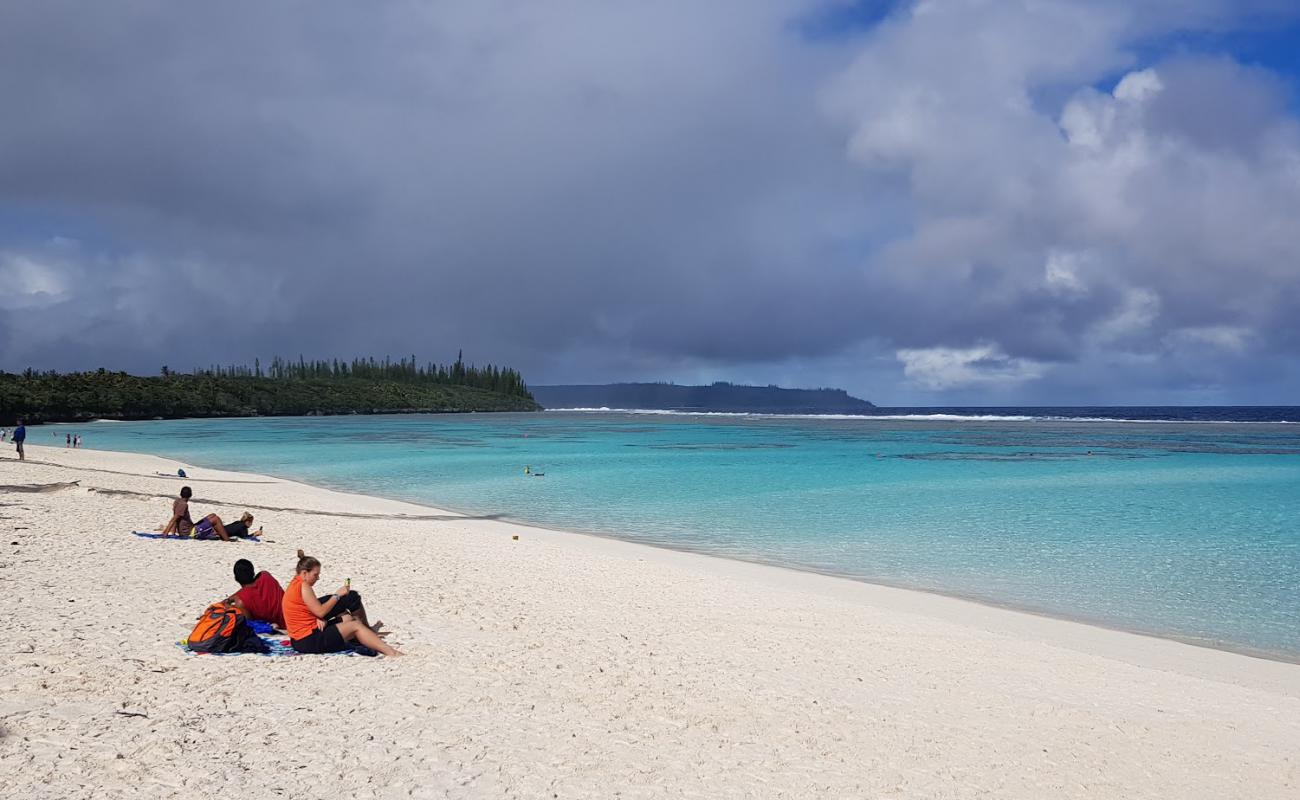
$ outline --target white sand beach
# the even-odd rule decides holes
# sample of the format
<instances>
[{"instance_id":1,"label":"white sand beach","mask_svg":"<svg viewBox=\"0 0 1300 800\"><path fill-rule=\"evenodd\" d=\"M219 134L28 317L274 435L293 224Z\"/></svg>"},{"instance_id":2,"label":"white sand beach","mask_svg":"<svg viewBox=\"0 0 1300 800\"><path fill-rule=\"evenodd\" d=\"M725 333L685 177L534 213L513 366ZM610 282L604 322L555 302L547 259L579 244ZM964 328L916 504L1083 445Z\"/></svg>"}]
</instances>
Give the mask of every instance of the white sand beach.
<instances>
[{"instance_id":1,"label":"white sand beach","mask_svg":"<svg viewBox=\"0 0 1300 800\"><path fill-rule=\"evenodd\" d=\"M0 796L18 798L190 797L847 798L1300 798L1300 666L973 604L962 600L455 514L253 475L187 467L196 515L215 511L230 520L248 508L265 527L267 542L153 541L129 535L164 522L179 486L176 462L150 456L31 446L22 464L7 443L0 459L0 567L9 613L0 629ZM191 656L175 646L207 603L233 592L232 563L245 556L287 584L298 548L322 559L324 592L350 577L374 619L382 619L407 658ZM76 483L42 492L15 491L12 486Z\"/></svg>"}]
</instances>

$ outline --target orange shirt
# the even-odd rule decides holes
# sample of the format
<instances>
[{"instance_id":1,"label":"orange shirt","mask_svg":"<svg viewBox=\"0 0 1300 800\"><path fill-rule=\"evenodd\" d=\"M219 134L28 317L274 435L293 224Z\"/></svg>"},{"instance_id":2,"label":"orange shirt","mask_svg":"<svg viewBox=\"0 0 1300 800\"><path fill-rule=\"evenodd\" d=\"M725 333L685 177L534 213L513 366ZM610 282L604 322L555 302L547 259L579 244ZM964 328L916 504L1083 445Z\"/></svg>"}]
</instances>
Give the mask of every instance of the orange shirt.
<instances>
[{"instance_id":1,"label":"orange shirt","mask_svg":"<svg viewBox=\"0 0 1300 800\"><path fill-rule=\"evenodd\" d=\"M285 626L292 640L300 640L309 636L317 630L317 618L307 606L302 595L303 587L301 574L296 574L285 590L282 605Z\"/></svg>"}]
</instances>

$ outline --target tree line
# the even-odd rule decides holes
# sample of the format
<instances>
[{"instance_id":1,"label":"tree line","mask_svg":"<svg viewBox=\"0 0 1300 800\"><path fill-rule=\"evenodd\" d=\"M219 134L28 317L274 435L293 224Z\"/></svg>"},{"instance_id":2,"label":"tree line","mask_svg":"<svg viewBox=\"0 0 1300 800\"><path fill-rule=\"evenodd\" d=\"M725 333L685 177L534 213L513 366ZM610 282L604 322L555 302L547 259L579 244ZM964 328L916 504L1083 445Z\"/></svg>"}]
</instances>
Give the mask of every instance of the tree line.
<instances>
[{"instance_id":1,"label":"tree line","mask_svg":"<svg viewBox=\"0 0 1300 800\"><path fill-rule=\"evenodd\" d=\"M252 365L213 366L182 374L164 366L156 378L104 370L70 373L26 371L20 374L0 373L0 424L13 424L19 417L31 422L155 418L491 411L529 411L539 409L519 372L508 367L467 365L461 355L453 365L418 364L414 357L394 362L390 359L316 360L274 358L265 369L258 360Z\"/></svg>"},{"instance_id":2,"label":"tree line","mask_svg":"<svg viewBox=\"0 0 1300 800\"><path fill-rule=\"evenodd\" d=\"M489 364L482 367L464 363L462 350L455 363L443 365L432 362L420 365L414 355L393 362L389 356L380 361L373 357L348 360L330 359L307 360L301 356L295 361L275 356L264 371L259 358L251 365L212 366L194 369L193 375L223 378L267 378L275 380L357 380L450 386L467 386L532 399L521 374L515 369ZM163 377L176 375L166 365L160 370Z\"/></svg>"}]
</instances>

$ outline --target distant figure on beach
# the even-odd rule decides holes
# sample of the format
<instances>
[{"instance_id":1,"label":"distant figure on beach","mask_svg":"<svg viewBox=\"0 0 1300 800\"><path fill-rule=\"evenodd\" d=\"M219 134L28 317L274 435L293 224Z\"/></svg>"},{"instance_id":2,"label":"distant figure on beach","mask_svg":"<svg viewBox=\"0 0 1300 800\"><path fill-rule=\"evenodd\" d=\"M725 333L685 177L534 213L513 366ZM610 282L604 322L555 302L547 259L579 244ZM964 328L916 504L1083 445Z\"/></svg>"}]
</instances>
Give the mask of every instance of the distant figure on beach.
<instances>
[{"instance_id":1,"label":"distant figure on beach","mask_svg":"<svg viewBox=\"0 0 1300 800\"><path fill-rule=\"evenodd\" d=\"M246 611L250 619L268 622L280 630L285 630L283 607L284 590L275 578L267 571L260 571L255 574L252 562L246 559L240 559L234 563L234 577L242 588L227 601L238 600Z\"/></svg>"},{"instance_id":2,"label":"distant figure on beach","mask_svg":"<svg viewBox=\"0 0 1300 800\"><path fill-rule=\"evenodd\" d=\"M172 516L161 532L166 536L174 532L179 536L186 537L192 534L194 526L190 516L188 502L192 495L192 488L185 486L180 489L179 498L173 502Z\"/></svg>"},{"instance_id":3,"label":"distant figure on beach","mask_svg":"<svg viewBox=\"0 0 1300 800\"><path fill-rule=\"evenodd\" d=\"M81 446L82 439L81 435L75 435L73 441L73 445L75 449L79 449Z\"/></svg>"},{"instance_id":4,"label":"distant figure on beach","mask_svg":"<svg viewBox=\"0 0 1300 800\"><path fill-rule=\"evenodd\" d=\"M389 656L401 656L400 652L389 646L370 627L358 595L350 590L350 581L345 583L334 594L317 597L312 590L320 576L321 564L315 557L306 556L300 549L294 577L286 588L283 600L283 616L294 650L303 653L319 654L339 652L347 649L351 641Z\"/></svg>"},{"instance_id":5,"label":"distant figure on beach","mask_svg":"<svg viewBox=\"0 0 1300 800\"><path fill-rule=\"evenodd\" d=\"M16 427L13 432L12 439L16 446L16 450L19 460L25 460L24 445L26 434L24 422L20 418Z\"/></svg>"},{"instance_id":6,"label":"distant figure on beach","mask_svg":"<svg viewBox=\"0 0 1300 800\"><path fill-rule=\"evenodd\" d=\"M65 434L65 448L72 448L72 439L71 434Z\"/></svg>"}]
</instances>

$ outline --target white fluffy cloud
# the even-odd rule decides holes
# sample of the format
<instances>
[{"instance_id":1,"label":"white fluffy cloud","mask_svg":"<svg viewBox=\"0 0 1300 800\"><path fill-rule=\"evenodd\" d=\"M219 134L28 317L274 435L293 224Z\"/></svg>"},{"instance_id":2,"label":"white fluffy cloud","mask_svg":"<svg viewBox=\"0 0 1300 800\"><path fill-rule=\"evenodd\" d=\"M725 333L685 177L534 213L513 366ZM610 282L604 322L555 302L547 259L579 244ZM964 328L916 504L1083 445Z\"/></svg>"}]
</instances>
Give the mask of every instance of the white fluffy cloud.
<instances>
[{"instance_id":1,"label":"white fluffy cloud","mask_svg":"<svg viewBox=\"0 0 1300 800\"><path fill-rule=\"evenodd\" d=\"M920 349L901 349L896 354L903 365L904 373L907 378L928 389L940 390L984 384L1005 389L1042 376L1043 366L1026 359L1011 358L996 345L984 344L966 348L935 347Z\"/></svg>"},{"instance_id":2,"label":"white fluffy cloud","mask_svg":"<svg viewBox=\"0 0 1300 800\"><path fill-rule=\"evenodd\" d=\"M865 279L890 305L886 335L901 343L906 375L933 388L1031 378L1158 354L1191 349L1206 357L1248 359L1291 334L1300 294L1300 225L1300 136L1282 85L1274 76L1223 57L1179 56L1141 65L1135 53L1140 42L1191 19L1221 25L1230 10L1206 3L1132 11L1117 3L948 1L919 4L874 31L854 63L823 96L827 111L850 126L848 154L873 177L901 182L908 217L901 233L864 265ZM963 366L992 352L1043 366L1036 370L971 370ZM1235 345L1205 353L1206 341L1227 342Z\"/></svg>"}]
</instances>

